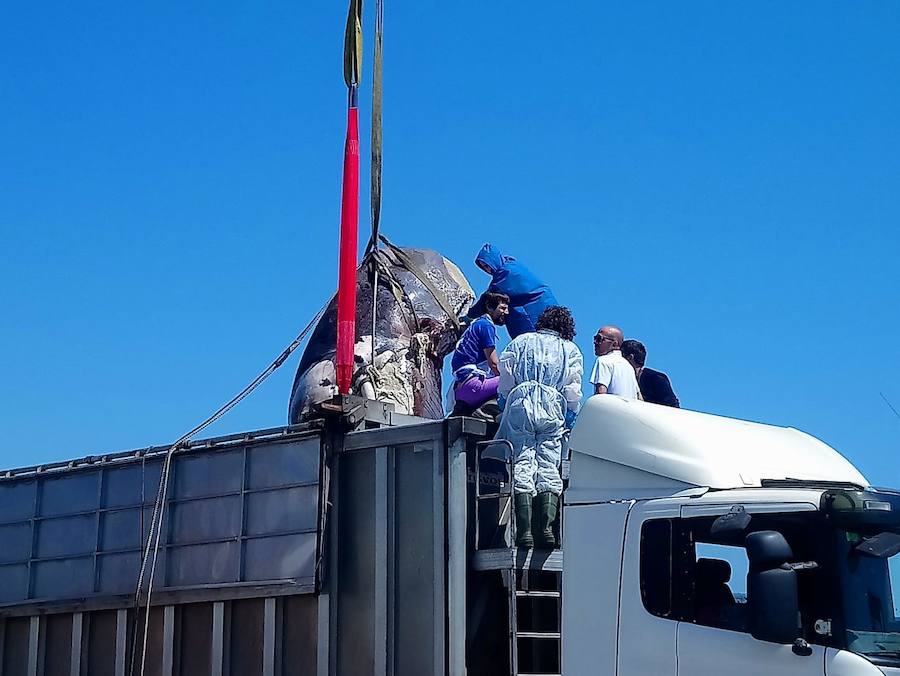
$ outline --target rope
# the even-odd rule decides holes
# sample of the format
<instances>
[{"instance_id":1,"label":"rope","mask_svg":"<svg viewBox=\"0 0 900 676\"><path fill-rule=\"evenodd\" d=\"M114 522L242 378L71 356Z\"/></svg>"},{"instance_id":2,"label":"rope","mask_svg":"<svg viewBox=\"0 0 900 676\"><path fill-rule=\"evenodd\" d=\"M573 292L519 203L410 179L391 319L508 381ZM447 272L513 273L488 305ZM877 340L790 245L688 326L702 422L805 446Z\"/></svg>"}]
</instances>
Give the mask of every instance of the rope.
<instances>
[{"instance_id":1,"label":"rope","mask_svg":"<svg viewBox=\"0 0 900 676\"><path fill-rule=\"evenodd\" d=\"M302 343L307 334L317 323L327 309L327 302L281 354L240 392L205 420L177 440L166 452L147 539L147 544L144 550L135 595L134 607L136 619L141 606L141 592L147 572L148 560L150 564L149 575L147 582L146 609L144 621L141 651L140 674L144 676L145 672L146 657L152 593L160 542L161 526L161 513L167 499L168 483L174 453L197 434L219 420L250 394L280 367ZM134 674L134 659L128 673ZM137 629L137 621L135 621L135 633Z\"/></svg>"},{"instance_id":2,"label":"rope","mask_svg":"<svg viewBox=\"0 0 900 676\"><path fill-rule=\"evenodd\" d=\"M900 419L900 414L884 394L883 392L879 392L880 395L892 412Z\"/></svg>"}]
</instances>

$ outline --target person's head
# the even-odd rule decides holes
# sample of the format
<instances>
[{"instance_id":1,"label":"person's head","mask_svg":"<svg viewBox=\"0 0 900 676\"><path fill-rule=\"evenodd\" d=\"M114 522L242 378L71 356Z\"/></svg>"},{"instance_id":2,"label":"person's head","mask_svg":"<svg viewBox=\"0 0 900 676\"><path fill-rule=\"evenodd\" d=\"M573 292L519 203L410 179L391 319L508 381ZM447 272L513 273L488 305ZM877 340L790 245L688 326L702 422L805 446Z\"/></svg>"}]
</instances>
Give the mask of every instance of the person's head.
<instances>
[{"instance_id":1,"label":"person's head","mask_svg":"<svg viewBox=\"0 0 900 676\"><path fill-rule=\"evenodd\" d=\"M488 274L492 275L503 266L504 259L508 258L503 255L498 248L487 242L479 252L475 260L475 265Z\"/></svg>"},{"instance_id":2,"label":"person's head","mask_svg":"<svg viewBox=\"0 0 900 676\"><path fill-rule=\"evenodd\" d=\"M621 348L623 357L632 365L636 372L639 372L644 366L646 358L646 351L645 346L639 341L630 339L624 341Z\"/></svg>"},{"instance_id":3,"label":"person's head","mask_svg":"<svg viewBox=\"0 0 900 676\"><path fill-rule=\"evenodd\" d=\"M568 308L561 306L550 306L543 311L536 322L536 330L550 330L556 332L564 339L569 341L573 340L576 334L574 318Z\"/></svg>"},{"instance_id":4,"label":"person's head","mask_svg":"<svg viewBox=\"0 0 900 676\"><path fill-rule=\"evenodd\" d=\"M594 351L597 356L601 356L621 348L624 338L622 331L618 327L612 326L603 326L594 337Z\"/></svg>"},{"instance_id":5,"label":"person's head","mask_svg":"<svg viewBox=\"0 0 900 676\"><path fill-rule=\"evenodd\" d=\"M505 324L506 318L509 313L509 296L500 293L486 292L484 295L484 299L486 311L493 322L497 325L501 325Z\"/></svg>"}]
</instances>

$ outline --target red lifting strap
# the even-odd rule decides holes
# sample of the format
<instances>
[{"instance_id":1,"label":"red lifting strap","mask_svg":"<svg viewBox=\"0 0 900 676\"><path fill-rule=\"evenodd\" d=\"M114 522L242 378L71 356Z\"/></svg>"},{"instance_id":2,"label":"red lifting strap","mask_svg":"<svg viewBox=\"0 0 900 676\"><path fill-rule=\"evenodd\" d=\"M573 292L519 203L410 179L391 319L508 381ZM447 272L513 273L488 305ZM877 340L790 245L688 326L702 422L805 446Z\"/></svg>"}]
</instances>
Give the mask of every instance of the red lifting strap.
<instances>
[{"instance_id":1,"label":"red lifting strap","mask_svg":"<svg viewBox=\"0 0 900 676\"><path fill-rule=\"evenodd\" d=\"M337 320L336 379L340 394L349 394L353 372L356 314L356 285L359 206L359 164L360 160L358 118L358 110L355 105L355 86L349 109L344 159L341 218Z\"/></svg>"}]
</instances>

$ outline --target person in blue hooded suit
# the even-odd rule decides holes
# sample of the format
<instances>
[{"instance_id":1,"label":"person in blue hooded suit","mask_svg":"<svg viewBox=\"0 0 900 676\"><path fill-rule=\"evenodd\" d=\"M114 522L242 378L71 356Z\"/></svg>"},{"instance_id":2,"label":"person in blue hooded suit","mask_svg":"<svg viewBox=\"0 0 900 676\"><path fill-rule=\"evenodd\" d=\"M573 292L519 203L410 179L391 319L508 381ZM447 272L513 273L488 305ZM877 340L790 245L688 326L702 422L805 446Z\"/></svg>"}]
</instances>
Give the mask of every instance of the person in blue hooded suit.
<instances>
[{"instance_id":1,"label":"person in blue hooded suit","mask_svg":"<svg viewBox=\"0 0 900 676\"><path fill-rule=\"evenodd\" d=\"M506 319L506 327L511 339L528 332L534 332L537 320L545 309L558 304L550 288L540 279L514 257L502 254L498 248L488 243L483 246L475 260L475 264L491 276L492 280L486 291L503 294L509 297L509 313ZM483 296L469 309L468 316L476 319L486 313Z\"/></svg>"}]
</instances>

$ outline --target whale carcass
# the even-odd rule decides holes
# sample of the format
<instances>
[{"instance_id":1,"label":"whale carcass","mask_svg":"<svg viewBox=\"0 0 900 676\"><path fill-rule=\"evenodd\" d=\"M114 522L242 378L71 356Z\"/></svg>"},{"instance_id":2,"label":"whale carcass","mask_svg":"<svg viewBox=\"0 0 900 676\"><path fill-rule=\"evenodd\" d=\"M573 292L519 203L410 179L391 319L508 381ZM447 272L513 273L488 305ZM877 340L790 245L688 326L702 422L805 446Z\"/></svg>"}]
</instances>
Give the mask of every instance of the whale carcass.
<instances>
[{"instance_id":1,"label":"whale carcass","mask_svg":"<svg viewBox=\"0 0 900 676\"><path fill-rule=\"evenodd\" d=\"M441 374L444 357L453 350L461 331L458 318L466 312L474 299L472 288L456 265L436 252L426 249L399 247L387 243L384 248L370 251L364 258L357 272L357 310L353 393L392 403L396 412L436 419L443 417ZM315 412L315 406L338 394L335 380L336 302L333 298L317 325L301 358L294 381L289 408L289 422L293 424L307 418ZM376 270L378 279L374 329L374 363L373 358L372 288Z\"/></svg>"}]
</instances>

